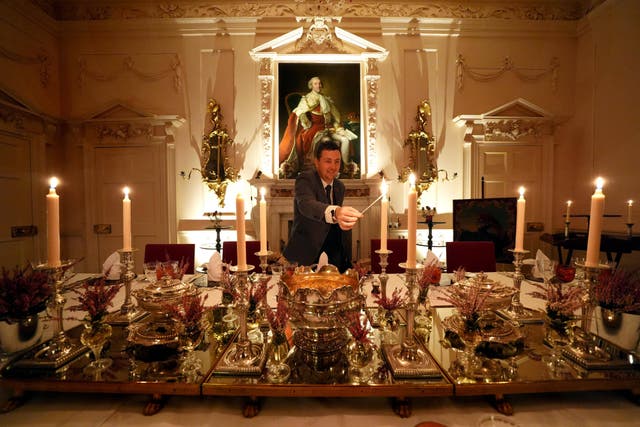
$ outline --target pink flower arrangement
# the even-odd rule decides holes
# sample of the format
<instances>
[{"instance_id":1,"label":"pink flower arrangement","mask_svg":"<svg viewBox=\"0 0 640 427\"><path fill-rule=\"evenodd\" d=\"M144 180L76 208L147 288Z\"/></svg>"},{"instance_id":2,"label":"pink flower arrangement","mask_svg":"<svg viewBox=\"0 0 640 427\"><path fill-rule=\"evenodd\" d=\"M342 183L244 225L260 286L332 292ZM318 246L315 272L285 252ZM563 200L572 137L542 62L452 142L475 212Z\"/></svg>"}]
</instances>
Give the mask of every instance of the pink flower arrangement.
<instances>
[{"instance_id":1,"label":"pink flower arrangement","mask_svg":"<svg viewBox=\"0 0 640 427\"><path fill-rule=\"evenodd\" d=\"M163 305L164 309L171 318L181 323L185 328L187 330L197 329L200 325L204 314L206 310L205 302L208 298L208 295L187 295L183 295L181 302L174 305Z\"/></svg>"},{"instance_id":2,"label":"pink flower arrangement","mask_svg":"<svg viewBox=\"0 0 640 427\"><path fill-rule=\"evenodd\" d=\"M619 312L636 313L640 311L640 271L627 272L621 269L618 269L613 272L610 271L600 275L599 279L594 288L594 296L599 305L605 308Z\"/></svg>"},{"instance_id":3,"label":"pink flower arrangement","mask_svg":"<svg viewBox=\"0 0 640 427\"><path fill-rule=\"evenodd\" d=\"M156 265L156 276L158 280L168 277L172 279L176 279L181 280L189 266L189 262L182 259L175 266L176 261L158 262Z\"/></svg>"},{"instance_id":4,"label":"pink flower arrangement","mask_svg":"<svg viewBox=\"0 0 640 427\"><path fill-rule=\"evenodd\" d=\"M353 311L345 312L342 316L344 323L346 323L348 329L353 338L357 341L361 343L371 343L369 336L370 326L366 318L362 318L359 312Z\"/></svg>"},{"instance_id":5,"label":"pink flower arrangement","mask_svg":"<svg viewBox=\"0 0 640 427\"><path fill-rule=\"evenodd\" d=\"M483 290L478 282L474 281L468 286L453 286L448 289L448 294L440 298L453 305L461 316L466 320L469 326L475 325L479 317L480 312L486 309L486 301L489 293Z\"/></svg>"},{"instance_id":6,"label":"pink flower arrangement","mask_svg":"<svg viewBox=\"0 0 640 427\"><path fill-rule=\"evenodd\" d=\"M47 274L42 271L34 271L29 265L23 269L17 266L13 271L8 271L3 266L0 281L0 319L19 319L42 311L46 306L53 293L53 288L49 283Z\"/></svg>"},{"instance_id":7,"label":"pink flower arrangement","mask_svg":"<svg viewBox=\"0 0 640 427\"><path fill-rule=\"evenodd\" d=\"M101 321L108 313L108 308L113 306L113 300L122 286L120 285L106 285L104 277L95 280L86 282L78 289L72 290L78 297L78 304L69 308L72 311L87 311L89 322L93 323Z\"/></svg>"},{"instance_id":8,"label":"pink flower arrangement","mask_svg":"<svg viewBox=\"0 0 640 427\"><path fill-rule=\"evenodd\" d=\"M422 273L418 281L419 285L421 289L427 289L430 285L435 284L439 284L441 277L442 271L436 263L432 263L423 267Z\"/></svg>"},{"instance_id":9,"label":"pink flower arrangement","mask_svg":"<svg viewBox=\"0 0 640 427\"><path fill-rule=\"evenodd\" d=\"M289 311L288 306L284 297L279 296L276 308L267 307L266 313L266 317L273 335L273 338L276 343L281 343L286 340L285 331L289 318Z\"/></svg>"},{"instance_id":10,"label":"pink flower arrangement","mask_svg":"<svg viewBox=\"0 0 640 427\"><path fill-rule=\"evenodd\" d=\"M400 288L396 288L393 292L390 298L385 295L379 295L375 297L375 303L381 307L388 311L394 310L406 304L407 295L400 290Z\"/></svg>"},{"instance_id":11,"label":"pink flower arrangement","mask_svg":"<svg viewBox=\"0 0 640 427\"><path fill-rule=\"evenodd\" d=\"M356 272L358 275L358 279L361 279L371 273L370 267L368 264L359 262L360 261L357 261L353 263L353 268Z\"/></svg>"},{"instance_id":12,"label":"pink flower arrangement","mask_svg":"<svg viewBox=\"0 0 640 427\"><path fill-rule=\"evenodd\" d=\"M452 280L456 283L460 282L466 278L466 272L465 267L461 266L452 273L453 275Z\"/></svg>"},{"instance_id":13,"label":"pink flower arrangement","mask_svg":"<svg viewBox=\"0 0 640 427\"><path fill-rule=\"evenodd\" d=\"M548 316L553 319L569 320L574 316L574 312L582 306L584 298L584 292L582 288L578 286L565 284L561 282L551 281L546 284L543 283L531 282L532 285L539 289L539 291L533 291L528 294L534 297L546 300L546 311Z\"/></svg>"}]
</instances>

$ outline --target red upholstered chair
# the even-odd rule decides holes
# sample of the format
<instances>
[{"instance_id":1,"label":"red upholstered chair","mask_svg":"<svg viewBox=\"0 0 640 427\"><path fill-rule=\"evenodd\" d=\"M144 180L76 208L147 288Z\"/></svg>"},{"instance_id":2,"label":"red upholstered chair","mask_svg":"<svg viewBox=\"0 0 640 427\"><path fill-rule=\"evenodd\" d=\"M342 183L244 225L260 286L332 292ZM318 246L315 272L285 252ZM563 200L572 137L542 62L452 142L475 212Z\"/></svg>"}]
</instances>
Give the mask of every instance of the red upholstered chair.
<instances>
[{"instance_id":1,"label":"red upholstered chair","mask_svg":"<svg viewBox=\"0 0 640 427\"><path fill-rule=\"evenodd\" d=\"M260 272L260 262L259 257L254 254L260 250L260 241L246 241L246 250L247 264L254 266L254 271ZM224 241L222 247L222 261L233 266L237 265L237 241Z\"/></svg>"},{"instance_id":2,"label":"red upholstered chair","mask_svg":"<svg viewBox=\"0 0 640 427\"><path fill-rule=\"evenodd\" d=\"M447 272L453 272L461 266L467 271L472 272L487 271L496 271L496 261L494 245L493 241L454 241L452 242L446 242L446 256Z\"/></svg>"},{"instance_id":3,"label":"red upholstered chair","mask_svg":"<svg viewBox=\"0 0 640 427\"><path fill-rule=\"evenodd\" d=\"M185 273L188 274L194 274L195 244L146 244L144 258L144 262L165 261L169 260L174 261L179 261L183 260L189 264Z\"/></svg>"},{"instance_id":4,"label":"red upholstered chair","mask_svg":"<svg viewBox=\"0 0 640 427\"><path fill-rule=\"evenodd\" d=\"M407 262L407 239L387 239L387 249L393 251L388 258L388 265L386 268L386 273L404 273L405 270L399 267L399 263ZM378 274L382 271L379 264L380 260L379 254L374 251L380 249L380 239L371 239L371 252L370 256L371 260L371 267L373 272Z\"/></svg>"}]
</instances>

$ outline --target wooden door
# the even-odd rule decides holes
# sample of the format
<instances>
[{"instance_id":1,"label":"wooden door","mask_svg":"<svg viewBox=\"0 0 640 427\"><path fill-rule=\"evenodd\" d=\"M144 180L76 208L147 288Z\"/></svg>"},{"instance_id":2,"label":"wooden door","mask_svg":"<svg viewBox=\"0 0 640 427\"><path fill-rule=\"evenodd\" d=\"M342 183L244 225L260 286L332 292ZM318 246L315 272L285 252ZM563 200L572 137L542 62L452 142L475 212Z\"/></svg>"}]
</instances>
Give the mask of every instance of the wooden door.
<instances>
[{"instance_id":1,"label":"wooden door","mask_svg":"<svg viewBox=\"0 0 640 427\"><path fill-rule=\"evenodd\" d=\"M553 195L543 193L543 150L541 145L532 143L480 143L478 149L478 176L476 182L480 182L484 176L484 197L488 198L497 197L518 197L518 187L522 186L526 188L525 197L526 201L525 220L526 227L524 245L535 257L535 251L539 246L539 237L542 231L533 231L536 227L536 223L543 223L544 217L543 213L544 199Z\"/></svg>"},{"instance_id":2,"label":"wooden door","mask_svg":"<svg viewBox=\"0 0 640 427\"><path fill-rule=\"evenodd\" d=\"M95 166L92 201L94 207L92 220L93 228L93 240L97 248L93 252L98 255L94 265L101 270L103 263L108 256L122 247L122 209L123 189L126 185L131 189L130 197L132 201L132 246L138 250L134 255L136 270L141 273L145 244L169 242L167 221L166 156L163 144L157 144L134 146L102 146L94 148L94 162ZM110 233L106 232L110 226Z\"/></svg>"},{"instance_id":3,"label":"wooden door","mask_svg":"<svg viewBox=\"0 0 640 427\"><path fill-rule=\"evenodd\" d=\"M0 215L0 265L10 269L17 265L24 266L28 261L36 260L36 236L31 233L31 226L37 224L33 212L32 199L31 150L29 140L18 136L0 132L0 204L2 211ZM43 199L46 191L45 185L41 186ZM46 230L40 229L38 233L46 233Z\"/></svg>"}]
</instances>

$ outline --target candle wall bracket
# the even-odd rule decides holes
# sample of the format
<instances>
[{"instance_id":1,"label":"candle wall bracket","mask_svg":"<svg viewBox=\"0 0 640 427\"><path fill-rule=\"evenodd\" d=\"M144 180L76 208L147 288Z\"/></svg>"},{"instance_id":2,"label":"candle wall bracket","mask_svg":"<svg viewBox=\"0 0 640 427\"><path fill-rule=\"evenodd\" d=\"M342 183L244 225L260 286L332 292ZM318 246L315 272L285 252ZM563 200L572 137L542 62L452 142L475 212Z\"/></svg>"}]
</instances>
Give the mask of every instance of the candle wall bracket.
<instances>
[{"instance_id":1,"label":"candle wall bracket","mask_svg":"<svg viewBox=\"0 0 640 427\"><path fill-rule=\"evenodd\" d=\"M113 325L127 325L140 320L149 314L143 310L132 302L131 295L131 285L136 276L134 269L135 265L133 255L138 249L119 249L120 261L124 269L121 275L121 280L123 281L125 290L125 299L119 310L106 316L106 323Z\"/></svg>"},{"instance_id":2,"label":"candle wall bracket","mask_svg":"<svg viewBox=\"0 0 640 427\"><path fill-rule=\"evenodd\" d=\"M524 307L520 301L521 287L524 276L521 270L525 256L531 252L527 250L521 250L511 249L508 251L513 253L514 259L513 263L514 265L513 281L516 291L513 295L510 305L506 312L509 318L513 319L521 323L543 323L543 317L541 312Z\"/></svg>"},{"instance_id":3,"label":"candle wall bracket","mask_svg":"<svg viewBox=\"0 0 640 427\"><path fill-rule=\"evenodd\" d=\"M60 265L51 265L47 263L34 263L32 268L46 273L54 290L54 296L49 308L54 317L54 329L52 339L46 343L37 347L24 357L19 360L19 366L26 368L39 368L56 369L64 365L87 351L88 347L84 345L77 340L71 339L65 333L63 322L63 313L66 300L63 294L63 285L65 281L65 273L74 265L79 261L75 259L63 260Z\"/></svg>"},{"instance_id":4,"label":"candle wall bracket","mask_svg":"<svg viewBox=\"0 0 640 427\"><path fill-rule=\"evenodd\" d=\"M260 375L264 368L266 361L266 348L263 343L254 343L249 340L247 332L247 316L249 305L249 288L248 284L249 280L248 273L254 269L254 266L248 265L244 268L237 266L232 266L231 270L235 275L238 298L235 305L239 321L239 332L235 342L230 345L222 356L216 368L215 372L220 374L239 375Z\"/></svg>"},{"instance_id":5,"label":"candle wall bracket","mask_svg":"<svg viewBox=\"0 0 640 427\"><path fill-rule=\"evenodd\" d=\"M417 297L418 289L417 274L424 266L418 263L415 267L409 267L405 262L398 265L405 270L405 284L407 288L409 297L406 307L406 332L403 340L401 344L389 344L382 347L394 377L399 378L439 378L441 375L437 366L428 353L418 345L414 335L414 323L417 306Z\"/></svg>"}]
</instances>

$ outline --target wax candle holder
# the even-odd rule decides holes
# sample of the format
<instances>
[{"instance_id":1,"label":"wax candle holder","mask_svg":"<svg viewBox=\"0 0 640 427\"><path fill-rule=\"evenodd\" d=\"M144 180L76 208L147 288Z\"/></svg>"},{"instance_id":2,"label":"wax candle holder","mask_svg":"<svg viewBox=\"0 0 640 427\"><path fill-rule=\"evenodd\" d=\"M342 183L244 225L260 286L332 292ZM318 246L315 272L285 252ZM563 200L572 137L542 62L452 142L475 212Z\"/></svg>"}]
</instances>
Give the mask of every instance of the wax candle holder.
<instances>
[{"instance_id":1,"label":"wax candle holder","mask_svg":"<svg viewBox=\"0 0 640 427\"><path fill-rule=\"evenodd\" d=\"M582 307L582 312L581 327L584 331L588 331L592 321L594 309L597 304L594 290L599 280L600 273L604 270L608 270L612 267L606 264L599 264L596 266L587 265L586 263L576 262L576 267L583 269L585 273L584 282L587 292L587 297L586 297Z\"/></svg>"},{"instance_id":2,"label":"wax candle holder","mask_svg":"<svg viewBox=\"0 0 640 427\"><path fill-rule=\"evenodd\" d=\"M387 295L386 289L388 280L388 276L386 272L386 268L388 265L388 256L394 251L388 250L383 250L379 249L374 251L379 255L380 261L379 259L379 264L381 268L381 272L379 276L380 286L380 290L381 296L386 297ZM372 293L374 293L373 290L372 288Z\"/></svg>"},{"instance_id":3,"label":"wax candle holder","mask_svg":"<svg viewBox=\"0 0 640 427\"><path fill-rule=\"evenodd\" d=\"M408 292L408 301L405 308L406 312L406 330L402 343L393 345L389 344L383 346L383 350L394 377L399 378L434 377L440 377L441 375L436 365L426 351L419 346L414 336L414 324L417 305L418 282L417 277L418 272L423 268L423 265L417 263L415 267L409 267L405 262L398 265L405 270L405 282Z\"/></svg>"},{"instance_id":4,"label":"wax candle holder","mask_svg":"<svg viewBox=\"0 0 640 427\"><path fill-rule=\"evenodd\" d=\"M57 368L67 363L88 350L87 346L83 345L79 341L70 339L65 332L63 322L63 313L66 300L63 294L63 284L65 281L65 272L78 262L74 259L63 260L60 265L52 266L47 263L37 264L33 266L34 270L44 271L48 276L48 280L54 290L54 296L51 303L50 308L55 314L54 330L52 339L45 345L37 348L37 352L20 360L20 366L33 366L51 368Z\"/></svg>"},{"instance_id":5,"label":"wax candle holder","mask_svg":"<svg viewBox=\"0 0 640 427\"><path fill-rule=\"evenodd\" d=\"M570 221L565 221L564 234L565 239L568 239L569 237L569 231Z\"/></svg>"},{"instance_id":6,"label":"wax candle holder","mask_svg":"<svg viewBox=\"0 0 640 427\"><path fill-rule=\"evenodd\" d=\"M106 316L105 322L114 325L127 325L135 322L145 317L148 313L140 308L131 301L131 285L136 276L134 269L135 265L133 256L137 249L120 249L118 252L120 256L120 262L125 267L120 279L124 282L125 292L125 299L119 310Z\"/></svg>"},{"instance_id":7,"label":"wax candle holder","mask_svg":"<svg viewBox=\"0 0 640 427\"><path fill-rule=\"evenodd\" d=\"M266 348L263 343L254 343L249 340L247 332L247 316L249 305L249 288L248 284L249 280L248 274L255 268L248 264L245 269L238 266L232 266L231 270L235 275L237 292L239 297L235 303L236 312L238 316L239 324L239 332L236 341L230 345L223 355L215 372L230 374L253 375L260 375L264 367L266 360Z\"/></svg>"},{"instance_id":8,"label":"wax candle holder","mask_svg":"<svg viewBox=\"0 0 640 427\"><path fill-rule=\"evenodd\" d=\"M627 234L628 238L632 238L633 235L632 230L634 223L626 223L627 230Z\"/></svg>"},{"instance_id":9,"label":"wax candle holder","mask_svg":"<svg viewBox=\"0 0 640 427\"><path fill-rule=\"evenodd\" d=\"M272 255L273 253L272 251L268 250L264 252L255 252L254 255L258 256L260 261L260 266L262 273L262 274L266 274L267 269L268 265L268 257Z\"/></svg>"},{"instance_id":10,"label":"wax candle holder","mask_svg":"<svg viewBox=\"0 0 640 427\"><path fill-rule=\"evenodd\" d=\"M525 250L520 250L510 249L509 251L513 253L514 259L513 263L514 267L513 281L516 291L513 295L510 305L506 312L509 317L521 323L529 323L542 322L543 319L539 312L534 310L529 309L523 306L520 300L521 288L522 281L524 277L521 270L524 258L531 251Z\"/></svg>"}]
</instances>

